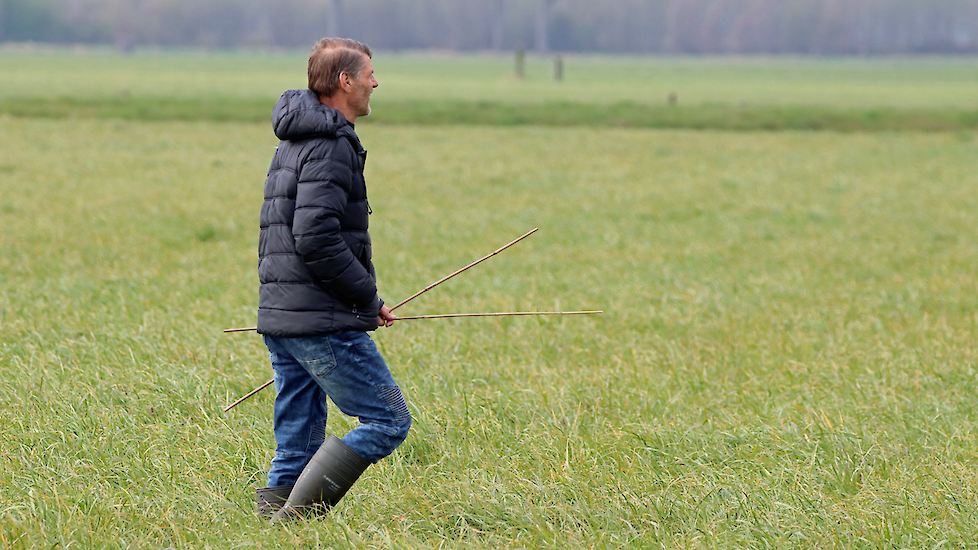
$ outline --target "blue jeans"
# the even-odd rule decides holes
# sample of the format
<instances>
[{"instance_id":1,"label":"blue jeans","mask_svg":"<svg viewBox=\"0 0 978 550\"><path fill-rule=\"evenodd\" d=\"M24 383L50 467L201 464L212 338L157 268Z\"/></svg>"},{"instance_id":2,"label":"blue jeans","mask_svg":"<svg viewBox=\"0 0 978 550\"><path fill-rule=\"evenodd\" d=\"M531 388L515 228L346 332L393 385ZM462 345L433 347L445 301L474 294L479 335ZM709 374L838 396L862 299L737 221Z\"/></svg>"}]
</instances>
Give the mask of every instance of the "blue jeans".
<instances>
[{"instance_id":1,"label":"blue jeans","mask_svg":"<svg viewBox=\"0 0 978 550\"><path fill-rule=\"evenodd\" d=\"M277 395L274 408L274 430L277 448L268 476L268 487L292 485L325 439L327 412L325 398L329 397L342 413L359 419L360 424L341 438L344 443L365 460L374 463L393 452L405 439L411 425L411 418L405 399L374 343L365 331L345 331L330 334L306 337L281 337L264 335L264 340L269 350Z\"/></svg>"}]
</instances>

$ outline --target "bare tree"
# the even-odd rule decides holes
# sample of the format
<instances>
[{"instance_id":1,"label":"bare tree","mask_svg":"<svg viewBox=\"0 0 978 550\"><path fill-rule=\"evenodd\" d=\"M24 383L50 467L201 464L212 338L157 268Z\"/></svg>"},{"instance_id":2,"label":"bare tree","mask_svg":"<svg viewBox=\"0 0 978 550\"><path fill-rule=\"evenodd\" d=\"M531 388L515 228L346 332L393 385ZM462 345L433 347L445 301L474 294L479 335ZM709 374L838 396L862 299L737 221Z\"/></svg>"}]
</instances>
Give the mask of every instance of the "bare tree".
<instances>
[{"instance_id":1,"label":"bare tree","mask_svg":"<svg viewBox=\"0 0 978 550\"><path fill-rule=\"evenodd\" d=\"M503 49L505 34L505 27L507 12L507 0L492 0L489 4L491 9L490 18L490 48L495 51L502 51Z\"/></svg>"},{"instance_id":2,"label":"bare tree","mask_svg":"<svg viewBox=\"0 0 978 550\"><path fill-rule=\"evenodd\" d=\"M549 50L549 27L551 20L551 6L555 0L539 0L535 29L535 43L537 52L541 54L546 54Z\"/></svg>"},{"instance_id":3,"label":"bare tree","mask_svg":"<svg viewBox=\"0 0 978 550\"><path fill-rule=\"evenodd\" d=\"M190 45L207 47L266 46L304 46L321 35L343 35L363 40L378 48L501 50L509 43L532 45L540 54L555 50L625 52L717 53L886 54L978 51L978 0L359 0L350 3L337 0L125 0L0 0L0 39L108 43L129 51L135 44ZM28 4L30 9L13 9Z\"/></svg>"},{"instance_id":4,"label":"bare tree","mask_svg":"<svg viewBox=\"0 0 978 550\"><path fill-rule=\"evenodd\" d=\"M340 36L340 14L342 9L341 0L326 0L326 36L332 37L336 37Z\"/></svg>"}]
</instances>

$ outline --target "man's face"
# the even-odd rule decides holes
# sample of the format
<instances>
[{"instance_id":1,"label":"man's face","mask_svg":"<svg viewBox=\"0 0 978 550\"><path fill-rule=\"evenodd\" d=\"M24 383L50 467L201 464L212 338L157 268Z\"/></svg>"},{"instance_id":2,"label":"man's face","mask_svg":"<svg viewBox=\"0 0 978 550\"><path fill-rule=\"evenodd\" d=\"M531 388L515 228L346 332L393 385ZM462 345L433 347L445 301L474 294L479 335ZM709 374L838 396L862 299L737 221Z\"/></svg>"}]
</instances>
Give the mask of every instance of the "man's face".
<instances>
[{"instance_id":1,"label":"man's face","mask_svg":"<svg viewBox=\"0 0 978 550\"><path fill-rule=\"evenodd\" d=\"M370 114L371 110L369 103L372 91L379 85L374 75L374 70L372 64L368 58L365 66L359 77L352 81L353 85L352 94L349 105L355 112L356 116L366 116Z\"/></svg>"}]
</instances>

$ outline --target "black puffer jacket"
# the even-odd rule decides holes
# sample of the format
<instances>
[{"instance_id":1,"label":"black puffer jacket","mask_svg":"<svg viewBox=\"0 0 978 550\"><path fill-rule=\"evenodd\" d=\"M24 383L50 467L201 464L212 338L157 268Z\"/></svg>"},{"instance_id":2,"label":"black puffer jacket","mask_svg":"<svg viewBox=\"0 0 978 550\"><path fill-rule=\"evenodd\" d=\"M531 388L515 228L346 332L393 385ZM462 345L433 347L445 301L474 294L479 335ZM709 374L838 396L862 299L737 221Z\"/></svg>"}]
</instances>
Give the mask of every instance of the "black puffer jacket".
<instances>
[{"instance_id":1,"label":"black puffer jacket","mask_svg":"<svg viewBox=\"0 0 978 550\"><path fill-rule=\"evenodd\" d=\"M259 295L258 333L284 336L304 336L347 330L372 330L378 327L378 313L382 303L378 297L368 229L368 206L363 171L366 155L351 125L340 112L319 103L317 95L309 90L291 90L282 95L273 111L273 128L280 141L266 179L260 220L259 257L259 276L261 283Z\"/></svg>"}]
</instances>

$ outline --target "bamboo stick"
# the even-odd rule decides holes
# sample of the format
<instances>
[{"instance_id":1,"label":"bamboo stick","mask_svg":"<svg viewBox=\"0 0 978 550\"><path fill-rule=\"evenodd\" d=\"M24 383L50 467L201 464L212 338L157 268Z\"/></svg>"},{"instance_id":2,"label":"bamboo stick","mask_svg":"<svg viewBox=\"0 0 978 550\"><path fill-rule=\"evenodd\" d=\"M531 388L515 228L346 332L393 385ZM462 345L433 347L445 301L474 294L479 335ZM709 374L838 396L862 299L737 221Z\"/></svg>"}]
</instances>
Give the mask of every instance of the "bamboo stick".
<instances>
[{"instance_id":1,"label":"bamboo stick","mask_svg":"<svg viewBox=\"0 0 978 550\"><path fill-rule=\"evenodd\" d=\"M390 311L392 311L398 308L442 283L496 255L519 242L540 229L535 228L507 244L488 255L470 264L435 282L394 306ZM223 410L226 412L238 404L242 402L271 384L274 380L274 378L228 406ZM233 328L224 330L225 333L256 331L258 327L251 327L247 328Z\"/></svg>"},{"instance_id":2,"label":"bamboo stick","mask_svg":"<svg viewBox=\"0 0 978 550\"><path fill-rule=\"evenodd\" d=\"M418 292L389 309L393 311L442 283L498 254L536 232L539 228L535 228L500 248L488 255L470 264L439 280Z\"/></svg>"},{"instance_id":3,"label":"bamboo stick","mask_svg":"<svg viewBox=\"0 0 978 550\"><path fill-rule=\"evenodd\" d=\"M389 309L393 311L421 295L446 281L496 255L536 232L540 228L535 228L493 252L479 259L443 278L429 285L420 291ZM225 329L223 332L227 333L257 331L257 327L248 327L246 328L233 328Z\"/></svg>"},{"instance_id":4,"label":"bamboo stick","mask_svg":"<svg viewBox=\"0 0 978 550\"><path fill-rule=\"evenodd\" d=\"M516 316L548 316L571 315L598 314L603 314L602 310L585 310L583 311L555 312L505 312L471 313L441 314L431 315L411 316L399 317L397 321L450 318L479 317ZM272 379L243 397L228 406L223 410L226 412L237 405L271 384L275 380ZM228 329L224 332L256 330L255 329Z\"/></svg>"},{"instance_id":5,"label":"bamboo stick","mask_svg":"<svg viewBox=\"0 0 978 550\"><path fill-rule=\"evenodd\" d=\"M472 317L520 316L543 316L566 315L601 314L604 311L596 310L590 310L588 311L550 312L501 312L479 313L466 313L446 314L411 316L399 317L397 321L406 320L432 319L449 318Z\"/></svg>"},{"instance_id":6,"label":"bamboo stick","mask_svg":"<svg viewBox=\"0 0 978 550\"><path fill-rule=\"evenodd\" d=\"M544 316L567 315L600 314L604 311L596 310L588 310L586 311L552 312L502 312L468 313L442 314L398 317L396 321L449 318L474 317L518 316ZM235 332L252 331L257 330L254 328L234 328L225 330L224 332Z\"/></svg>"},{"instance_id":7,"label":"bamboo stick","mask_svg":"<svg viewBox=\"0 0 978 550\"><path fill-rule=\"evenodd\" d=\"M273 383L275 378L272 379L240 398L223 409L223 412L228 412L229 410L257 393Z\"/></svg>"}]
</instances>

